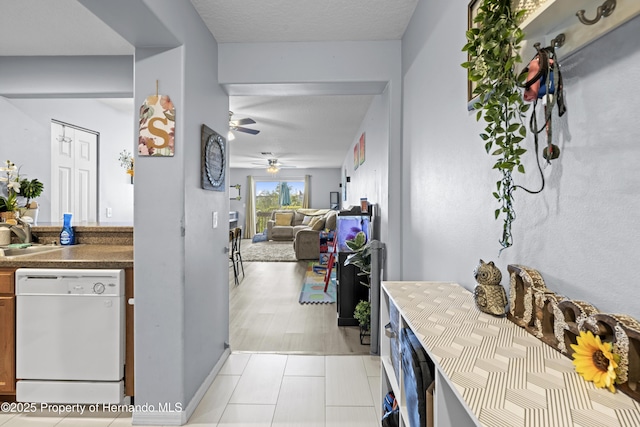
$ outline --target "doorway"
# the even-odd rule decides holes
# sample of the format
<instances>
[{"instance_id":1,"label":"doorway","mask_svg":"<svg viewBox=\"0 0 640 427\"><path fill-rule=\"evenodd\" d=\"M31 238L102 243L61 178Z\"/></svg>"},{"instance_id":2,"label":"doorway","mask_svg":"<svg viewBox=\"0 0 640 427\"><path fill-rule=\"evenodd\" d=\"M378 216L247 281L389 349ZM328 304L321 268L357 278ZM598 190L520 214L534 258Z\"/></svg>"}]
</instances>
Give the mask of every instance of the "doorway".
<instances>
[{"instance_id":1,"label":"doorway","mask_svg":"<svg viewBox=\"0 0 640 427\"><path fill-rule=\"evenodd\" d=\"M79 223L89 223L97 221L98 205L97 201L98 187L97 177L99 133L94 131L52 119L51 124L51 220L55 222L61 220L64 213L72 213L74 222Z\"/></svg>"}]
</instances>

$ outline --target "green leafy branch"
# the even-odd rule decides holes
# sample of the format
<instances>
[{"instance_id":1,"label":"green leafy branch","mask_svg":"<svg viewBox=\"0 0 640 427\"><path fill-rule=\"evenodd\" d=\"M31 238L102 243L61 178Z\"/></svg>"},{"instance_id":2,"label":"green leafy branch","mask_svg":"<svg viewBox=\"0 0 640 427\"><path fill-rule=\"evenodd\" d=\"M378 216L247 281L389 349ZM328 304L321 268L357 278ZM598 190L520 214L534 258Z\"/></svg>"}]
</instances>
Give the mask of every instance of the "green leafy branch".
<instances>
[{"instance_id":1,"label":"green leafy branch","mask_svg":"<svg viewBox=\"0 0 640 427\"><path fill-rule=\"evenodd\" d=\"M498 158L492 168L499 170L503 176L496 183L496 190L493 194L500 206L495 212L495 219L504 216L503 232L500 242L503 249L512 246L511 224L516 218L513 202L513 192L515 188L512 179L512 172L516 170L521 173L526 172L520 158L527 151L519 145L525 138L527 133L523 118L530 105L525 103L519 89L526 76L519 76L515 69L521 61L519 50L525 35L518 25L526 11L513 12L510 0L482 0L472 28L466 32L467 43L462 50L468 53L470 60L460 65L469 70L469 80L477 84L472 94L479 97L474 107L477 111L476 120L484 119L486 126L480 136L485 143L485 151Z\"/></svg>"}]
</instances>

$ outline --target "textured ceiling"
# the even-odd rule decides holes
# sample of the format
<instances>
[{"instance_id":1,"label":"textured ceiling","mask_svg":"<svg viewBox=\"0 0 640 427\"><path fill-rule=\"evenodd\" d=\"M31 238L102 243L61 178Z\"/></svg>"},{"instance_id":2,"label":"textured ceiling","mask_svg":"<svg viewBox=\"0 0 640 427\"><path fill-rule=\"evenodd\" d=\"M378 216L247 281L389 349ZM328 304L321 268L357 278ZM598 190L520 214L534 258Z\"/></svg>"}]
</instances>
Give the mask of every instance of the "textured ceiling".
<instances>
[{"instance_id":1,"label":"textured ceiling","mask_svg":"<svg viewBox=\"0 0 640 427\"><path fill-rule=\"evenodd\" d=\"M219 43L238 42L279 42L302 41L350 41L373 40L398 40L402 38L418 0L269 0L190 0Z\"/></svg>"},{"instance_id":2,"label":"textured ceiling","mask_svg":"<svg viewBox=\"0 0 640 427\"><path fill-rule=\"evenodd\" d=\"M232 0L190 0L219 43L247 42L401 40L418 0ZM336 96L231 96L229 102L235 118L252 117L257 123L251 127L262 131L256 136L235 132L237 138L231 144L231 167L260 167L254 163L265 157L260 152L272 152L282 163L299 167L339 167L358 130L360 124L372 99L370 95L344 95ZM81 55L132 55L135 49L115 32L75 0L0 0L0 56Z\"/></svg>"}]
</instances>

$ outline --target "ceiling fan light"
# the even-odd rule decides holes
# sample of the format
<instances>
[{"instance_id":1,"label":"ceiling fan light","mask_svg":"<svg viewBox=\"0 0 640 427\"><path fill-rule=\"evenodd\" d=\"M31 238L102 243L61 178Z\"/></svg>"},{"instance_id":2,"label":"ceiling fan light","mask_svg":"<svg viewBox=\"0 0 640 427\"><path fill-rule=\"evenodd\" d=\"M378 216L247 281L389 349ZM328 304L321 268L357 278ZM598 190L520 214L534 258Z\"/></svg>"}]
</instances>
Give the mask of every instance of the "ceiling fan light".
<instances>
[{"instance_id":1,"label":"ceiling fan light","mask_svg":"<svg viewBox=\"0 0 640 427\"><path fill-rule=\"evenodd\" d=\"M274 165L270 165L266 170L268 173L275 174L279 171L279 169L278 167Z\"/></svg>"},{"instance_id":2,"label":"ceiling fan light","mask_svg":"<svg viewBox=\"0 0 640 427\"><path fill-rule=\"evenodd\" d=\"M229 141L233 141L235 139L235 135L233 134L231 130L228 131L227 140Z\"/></svg>"}]
</instances>

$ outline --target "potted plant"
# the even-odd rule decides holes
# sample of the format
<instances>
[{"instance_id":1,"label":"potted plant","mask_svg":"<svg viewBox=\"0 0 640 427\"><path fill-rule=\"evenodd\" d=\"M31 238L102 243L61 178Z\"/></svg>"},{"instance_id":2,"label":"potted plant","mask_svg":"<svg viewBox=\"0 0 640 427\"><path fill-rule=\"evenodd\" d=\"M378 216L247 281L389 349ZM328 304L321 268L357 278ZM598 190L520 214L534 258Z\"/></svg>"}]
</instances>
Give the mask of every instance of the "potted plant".
<instances>
[{"instance_id":1,"label":"potted plant","mask_svg":"<svg viewBox=\"0 0 640 427\"><path fill-rule=\"evenodd\" d=\"M4 182L6 186L6 196L0 196L0 217L4 220L15 218L18 207L18 200L17 198L20 191L20 186L18 170L14 163L9 160L7 160L4 167L0 167L0 171L5 172L5 176L0 177L0 182Z\"/></svg>"},{"instance_id":2,"label":"potted plant","mask_svg":"<svg viewBox=\"0 0 640 427\"><path fill-rule=\"evenodd\" d=\"M360 300L355 308L354 314L354 318L359 321L360 333L360 340L361 344L364 344L364 339L366 336L370 336L371 309L370 301Z\"/></svg>"},{"instance_id":3,"label":"potted plant","mask_svg":"<svg viewBox=\"0 0 640 427\"><path fill-rule=\"evenodd\" d=\"M356 234L354 238L345 241L346 245L353 253L349 254L345 260L344 265L353 265L359 268L358 276L365 276L366 281L360 281L361 284L370 288L371 260L371 249L370 244L364 232L361 231ZM371 303L367 300L360 300L355 308L354 317L359 322L360 330L360 342L365 345L364 338L370 335Z\"/></svg>"},{"instance_id":4,"label":"potted plant","mask_svg":"<svg viewBox=\"0 0 640 427\"><path fill-rule=\"evenodd\" d=\"M353 253L349 254L345 260L344 265L354 265L360 269L359 276L366 276L366 282L359 282L369 288L369 277L371 273L371 251L370 244L367 240L366 234L362 231L359 231L353 239L347 240L345 242L347 246Z\"/></svg>"},{"instance_id":5,"label":"potted plant","mask_svg":"<svg viewBox=\"0 0 640 427\"><path fill-rule=\"evenodd\" d=\"M31 217L34 224L37 224L37 218L39 210L38 204L33 200L42 194L44 187L43 183L36 178L29 180L25 178L20 181L20 195L26 199L24 206L20 210L21 216Z\"/></svg>"}]
</instances>

